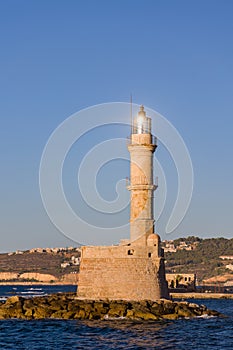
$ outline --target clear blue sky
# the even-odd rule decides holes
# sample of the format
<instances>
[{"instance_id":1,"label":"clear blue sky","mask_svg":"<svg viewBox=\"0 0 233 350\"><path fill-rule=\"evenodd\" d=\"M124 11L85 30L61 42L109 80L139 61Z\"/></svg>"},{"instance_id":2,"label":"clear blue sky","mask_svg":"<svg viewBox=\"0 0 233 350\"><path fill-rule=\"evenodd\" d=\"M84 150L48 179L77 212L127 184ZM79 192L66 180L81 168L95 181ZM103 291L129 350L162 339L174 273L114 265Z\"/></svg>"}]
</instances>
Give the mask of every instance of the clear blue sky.
<instances>
[{"instance_id":1,"label":"clear blue sky","mask_svg":"<svg viewBox=\"0 0 233 350\"><path fill-rule=\"evenodd\" d=\"M1 120L0 137L1 153L0 252L42 246L68 246L73 244L54 228L44 210L39 193L38 172L41 154L49 136L58 125L70 115L83 108L100 103L117 101L128 102L131 92L135 103L143 104L159 112L172 122L185 140L193 162L195 180L193 198L187 215L175 232L168 237L163 236L162 227L160 233L163 239L193 234L203 237L214 237L219 236L232 237L233 182L233 164L232 160L233 136L233 2L229 0L169 0L119 0L115 1L43 0L38 1L22 0L0 0L0 116ZM168 187L172 192L176 183L175 179Z\"/></svg>"}]
</instances>

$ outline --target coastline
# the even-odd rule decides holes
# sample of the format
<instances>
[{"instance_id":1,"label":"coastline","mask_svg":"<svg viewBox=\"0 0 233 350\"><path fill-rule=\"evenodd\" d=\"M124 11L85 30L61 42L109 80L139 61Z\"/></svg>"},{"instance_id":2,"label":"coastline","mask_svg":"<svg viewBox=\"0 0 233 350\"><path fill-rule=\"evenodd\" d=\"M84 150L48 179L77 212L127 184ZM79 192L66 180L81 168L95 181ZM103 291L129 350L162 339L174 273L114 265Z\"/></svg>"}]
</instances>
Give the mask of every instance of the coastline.
<instances>
[{"instance_id":1,"label":"coastline","mask_svg":"<svg viewBox=\"0 0 233 350\"><path fill-rule=\"evenodd\" d=\"M37 281L39 282L0 282L1 287L2 286L7 285L13 285L11 286L18 285L46 285L50 286L57 285L77 285L76 283L66 282L52 282L54 283L46 282L41 282Z\"/></svg>"},{"instance_id":2,"label":"coastline","mask_svg":"<svg viewBox=\"0 0 233 350\"><path fill-rule=\"evenodd\" d=\"M179 293L171 292L170 295L172 299L233 299L233 294L223 293L201 293L195 292L183 293ZM7 282L0 282L0 286L9 285L7 286L13 285L11 286L20 285L25 285L34 286L43 285L47 286L60 285L77 285L76 283L64 282L59 281L51 283L47 282L9 282L5 281Z\"/></svg>"},{"instance_id":3,"label":"coastline","mask_svg":"<svg viewBox=\"0 0 233 350\"><path fill-rule=\"evenodd\" d=\"M170 293L170 296L174 299L233 299L233 294L221 293L204 293L193 292L189 293Z\"/></svg>"},{"instance_id":4,"label":"coastline","mask_svg":"<svg viewBox=\"0 0 233 350\"><path fill-rule=\"evenodd\" d=\"M171 298L174 299L233 299L233 294L221 293L200 293L196 292L182 293L176 293L172 292L174 293L170 293ZM58 285L77 285L76 283L62 282L59 281L51 283L47 282L41 282L37 281L39 282L0 282L0 286L9 285L7 286L13 285L11 286L20 285L30 285L34 286L43 285L49 286Z\"/></svg>"}]
</instances>

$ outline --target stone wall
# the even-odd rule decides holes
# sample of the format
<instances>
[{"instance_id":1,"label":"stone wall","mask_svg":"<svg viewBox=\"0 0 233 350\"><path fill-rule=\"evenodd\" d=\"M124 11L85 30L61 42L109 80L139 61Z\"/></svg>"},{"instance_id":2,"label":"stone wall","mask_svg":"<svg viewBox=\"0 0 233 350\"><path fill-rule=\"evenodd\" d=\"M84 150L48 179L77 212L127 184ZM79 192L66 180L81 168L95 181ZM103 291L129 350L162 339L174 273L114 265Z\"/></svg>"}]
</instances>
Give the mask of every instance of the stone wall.
<instances>
[{"instance_id":1,"label":"stone wall","mask_svg":"<svg viewBox=\"0 0 233 350\"><path fill-rule=\"evenodd\" d=\"M78 287L78 297L88 299L104 299L141 300L156 300L162 298L168 298L167 286L165 280L164 263L163 258L158 256L158 246L143 246L130 244L132 245L126 246L98 247L83 247L80 269Z\"/></svg>"},{"instance_id":2,"label":"stone wall","mask_svg":"<svg viewBox=\"0 0 233 350\"><path fill-rule=\"evenodd\" d=\"M185 288L190 291L195 291L196 287L196 275L192 273L179 273L181 274L175 273L167 273L166 275L166 279L168 283L168 286L173 289L176 288Z\"/></svg>"}]
</instances>

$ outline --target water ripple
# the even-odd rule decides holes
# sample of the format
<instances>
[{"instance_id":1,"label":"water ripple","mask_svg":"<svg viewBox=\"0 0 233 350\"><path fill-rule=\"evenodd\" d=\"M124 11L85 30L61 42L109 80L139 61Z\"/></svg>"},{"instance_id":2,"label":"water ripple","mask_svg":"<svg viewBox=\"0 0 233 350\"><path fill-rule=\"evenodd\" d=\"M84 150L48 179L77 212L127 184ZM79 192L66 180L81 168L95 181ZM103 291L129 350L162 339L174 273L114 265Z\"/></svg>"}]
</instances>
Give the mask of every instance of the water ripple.
<instances>
[{"instance_id":1,"label":"water ripple","mask_svg":"<svg viewBox=\"0 0 233 350\"><path fill-rule=\"evenodd\" d=\"M0 350L60 350L67 349L71 350L86 349L94 350L98 349L109 350L124 349L145 350L149 349L168 350L214 350L233 349L233 300L200 300L195 302L201 304L205 304L210 308L215 309L228 316L228 318L206 318L184 319L173 321L152 321L148 322L144 321L119 320L87 321L46 319L48 320L19 320L15 319L7 320L0 320Z\"/></svg>"}]
</instances>

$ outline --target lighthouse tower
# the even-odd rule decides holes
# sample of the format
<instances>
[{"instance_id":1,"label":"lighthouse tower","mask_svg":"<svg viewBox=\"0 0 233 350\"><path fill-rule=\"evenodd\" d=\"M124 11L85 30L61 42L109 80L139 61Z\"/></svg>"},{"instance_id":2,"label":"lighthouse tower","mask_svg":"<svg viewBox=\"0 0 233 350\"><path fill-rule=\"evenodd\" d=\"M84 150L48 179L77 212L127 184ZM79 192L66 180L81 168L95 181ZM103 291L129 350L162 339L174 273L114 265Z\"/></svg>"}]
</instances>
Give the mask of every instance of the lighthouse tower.
<instances>
[{"instance_id":1,"label":"lighthouse tower","mask_svg":"<svg viewBox=\"0 0 233 350\"><path fill-rule=\"evenodd\" d=\"M132 124L132 131L128 148L131 159L130 166L131 178L128 188L131 192L130 231L130 239L122 240L120 244L115 246L90 246L82 247L81 254L80 272L78 279L78 289L77 293L79 298L86 299L102 300L106 299L117 300L156 300L162 298L169 298L167 283L165 277L165 270L163 252L160 246L160 236L154 233L153 198L153 193L157 187L154 183L153 178L153 154L156 148L156 143L151 133L151 119L147 116L142 105L137 115Z\"/></svg>"},{"instance_id":2,"label":"lighthouse tower","mask_svg":"<svg viewBox=\"0 0 233 350\"><path fill-rule=\"evenodd\" d=\"M130 141L128 148L131 160L130 165L130 186L127 187L131 191L130 222L130 238L131 242L135 241L141 238L146 240L150 234L154 233L153 197L153 194L157 187L154 183L153 178L153 154L157 146L154 138L151 133L151 118L147 117L143 106L141 106L137 116L133 119L132 131Z\"/></svg>"}]
</instances>

